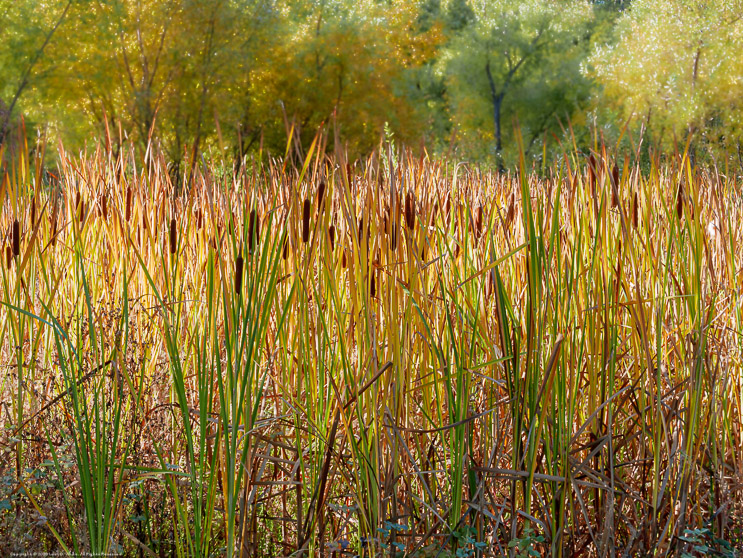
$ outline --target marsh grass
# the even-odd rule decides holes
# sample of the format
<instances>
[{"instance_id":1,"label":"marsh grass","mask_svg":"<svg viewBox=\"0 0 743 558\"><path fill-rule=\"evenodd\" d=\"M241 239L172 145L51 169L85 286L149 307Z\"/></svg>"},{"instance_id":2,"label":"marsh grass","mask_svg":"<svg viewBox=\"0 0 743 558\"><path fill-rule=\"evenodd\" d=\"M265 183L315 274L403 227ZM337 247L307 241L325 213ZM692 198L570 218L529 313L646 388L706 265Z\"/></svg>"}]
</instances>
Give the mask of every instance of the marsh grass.
<instances>
[{"instance_id":1,"label":"marsh grass","mask_svg":"<svg viewBox=\"0 0 743 558\"><path fill-rule=\"evenodd\" d=\"M716 169L695 169L682 153L648 169L614 161L601 144L589 156L569 156L541 179L527 172L491 174L383 147L366 160L348 164L341 149L327 155L319 135L298 169L276 160L226 173L204 163L185 186L171 184L164 159L149 149L145 158L101 149L74 157L61 150L57 179L45 178L40 157L29 159L27 147L3 154L0 226L6 232L0 322L2 366L0 548L155 556L344 555L479 556L676 554L705 545L723 554L741 541L741 342L740 265L742 239L740 182Z\"/></svg>"}]
</instances>

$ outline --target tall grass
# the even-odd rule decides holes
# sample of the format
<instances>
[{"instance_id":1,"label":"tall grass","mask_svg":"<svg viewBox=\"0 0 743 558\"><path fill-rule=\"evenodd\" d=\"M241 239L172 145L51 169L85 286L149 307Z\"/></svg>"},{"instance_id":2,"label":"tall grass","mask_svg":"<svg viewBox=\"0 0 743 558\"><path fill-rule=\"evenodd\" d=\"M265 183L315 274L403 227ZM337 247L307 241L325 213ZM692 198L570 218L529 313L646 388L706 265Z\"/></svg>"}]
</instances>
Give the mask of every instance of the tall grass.
<instances>
[{"instance_id":1,"label":"tall grass","mask_svg":"<svg viewBox=\"0 0 743 558\"><path fill-rule=\"evenodd\" d=\"M741 544L741 401L740 182L714 168L694 168L683 154L654 162L646 172L598 147L589 158L575 152L540 179L522 165L518 173L497 175L384 147L364 161L348 162L340 149L329 155L319 135L297 169L277 159L228 171L203 162L190 182L171 184L165 160L152 149L143 157L104 149L72 157L60 148L58 169L49 174L21 143L3 154L0 226L5 233L0 322L2 364L0 549L159 556L344 555L383 556L667 555L708 550L724 553Z\"/></svg>"}]
</instances>

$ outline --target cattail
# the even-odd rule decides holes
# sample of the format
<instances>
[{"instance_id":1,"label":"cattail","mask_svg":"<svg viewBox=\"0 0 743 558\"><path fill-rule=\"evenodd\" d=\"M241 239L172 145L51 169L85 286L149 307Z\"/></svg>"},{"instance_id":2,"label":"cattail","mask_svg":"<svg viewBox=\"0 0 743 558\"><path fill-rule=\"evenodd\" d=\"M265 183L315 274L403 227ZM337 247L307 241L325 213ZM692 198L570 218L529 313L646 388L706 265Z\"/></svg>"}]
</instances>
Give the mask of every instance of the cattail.
<instances>
[{"instance_id":1,"label":"cattail","mask_svg":"<svg viewBox=\"0 0 743 558\"><path fill-rule=\"evenodd\" d=\"M31 224L32 228L35 223L36 219L36 197L34 196L32 200L31 209Z\"/></svg>"},{"instance_id":2,"label":"cattail","mask_svg":"<svg viewBox=\"0 0 743 558\"><path fill-rule=\"evenodd\" d=\"M285 239L283 250L283 259L286 260L288 259L288 250L289 246L288 239L289 238Z\"/></svg>"},{"instance_id":3,"label":"cattail","mask_svg":"<svg viewBox=\"0 0 743 558\"><path fill-rule=\"evenodd\" d=\"M346 268L347 264L346 251L344 250L342 254L341 264L344 269Z\"/></svg>"},{"instance_id":4,"label":"cattail","mask_svg":"<svg viewBox=\"0 0 743 558\"><path fill-rule=\"evenodd\" d=\"M306 198L303 205L303 222L302 235L303 243L307 243L309 241L310 229L310 201Z\"/></svg>"},{"instance_id":5,"label":"cattail","mask_svg":"<svg viewBox=\"0 0 743 558\"><path fill-rule=\"evenodd\" d=\"M638 199L637 192L634 192L633 198L632 209L632 224L634 229L638 229Z\"/></svg>"},{"instance_id":6,"label":"cattail","mask_svg":"<svg viewBox=\"0 0 743 558\"><path fill-rule=\"evenodd\" d=\"M130 220L131 214L132 194L132 190L131 186L127 188L125 211L125 219L128 223Z\"/></svg>"},{"instance_id":7,"label":"cattail","mask_svg":"<svg viewBox=\"0 0 743 558\"><path fill-rule=\"evenodd\" d=\"M107 196L105 192L102 197L102 212L104 220L107 220L108 214L107 200Z\"/></svg>"},{"instance_id":8,"label":"cattail","mask_svg":"<svg viewBox=\"0 0 743 558\"><path fill-rule=\"evenodd\" d=\"M20 256L20 227L19 220L15 219L12 226L12 238L13 256Z\"/></svg>"},{"instance_id":9,"label":"cattail","mask_svg":"<svg viewBox=\"0 0 743 558\"><path fill-rule=\"evenodd\" d=\"M482 234L483 220L483 208L481 204L476 210L475 223L475 232L476 240L480 238Z\"/></svg>"},{"instance_id":10,"label":"cattail","mask_svg":"<svg viewBox=\"0 0 743 558\"><path fill-rule=\"evenodd\" d=\"M317 212L319 213L322 207L326 185L324 181L321 181L318 186L317 195L317 205L318 203Z\"/></svg>"},{"instance_id":11,"label":"cattail","mask_svg":"<svg viewBox=\"0 0 743 558\"><path fill-rule=\"evenodd\" d=\"M250 214L249 221L248 233L249 245L249 250L252 252L254 248L257 244L259 240L259 224L257 214L255 209L253 209Z\"/></svg>"},{"instance_id":12,"label":"cattail","mask_svg":"<svg viewBox=\"0 0 743 558\"><path fill-rule=\"evenodd\" d=\"M370 290L370 294L373 299L376 295L376 290L375 273L373 269L372 269L371 273Z\"/></svg>"},{"instance_id":13,"label":"cattail","mask_svg":"<svg viewBox=\"0 0 743 558\"><path fill-rule=\"evenodd\" d=\"M516 194L512 193L510 199L506 217L506 228L510 227L511 223L514 218L515 214L515 195Z\"/></svg>"},{"instance_id":14,"label":"cattail","mask_svg":"<svg viewBox=\"0 0 743 558\"><path fill-rule=\"evenodd\" d=\"M334 251L335 231L335 226L331 225L328 230L328 232L330 244L331 251Z\"/></svg>"},{"instance_id":15,"label":"cattail","mask_svg":"<svg viewBox=\"0 0 743 558\"><path fill-rule=\"evenodd\" d=\"M683 218L684 201L683 197L684 197L683 187L680 183L677 191L676 208L676 212L679 219Z\"/></svg>"},{"instance_id":16,"label":"cattail","mask_svg":"<svg viewBox=\"0 0 743 558\"><path fill-rule=\"evenodd\" d=\"M618 187L619 189L619 173L618 168L616 164L613 165L611 178L612 184L612 207L615 208L619 206Z\"/></svg>"},{"instance_id":17,"label":"cattail","mask_svg":"<svg viewBox=\"0 0 743 558\"><path fill-rule=\"evenodd\" d=\"M170 222L169 231L169 242L170 254L172 255L176 253L177 238L176 223L175 218L171 218Z\"/></svg>"},{"instance_id":18,"label":"cattail","mask_svg":"<svg viewBox=\"0 0 743 558\"><path fill-rule=\"evenodd\" d=\"M242 283L243 279L243 271L244 261L241 253L237 258L235 264L235 274L234 283L235 291L238 296L241 294Z\"/></svg>"},{"instance_id":19,"label":"cattail","mask_svg":"<svg viewBox=\"0 0 743 558\"><path fill-rule=\"evenodd\" d=\"M415 224L415 201L412 192L408 192L405 203L405 219L407 227L410 231L414 230Z\"/></svg>"},{"instance_id":20,"label":"cattail","mask_svg":"<svg viewBox=\"0 0 743 558\"><path fill-rule=\"evenodd\" d=\"M438 210L438 202L434 203L434 204L430 219L429 226L433 226L434 225Z\"/></svg>"},{"instance_id":21,"label":"cattail","mask_svg":"<svg viewBox=\"0 0 743 558\"><path fill-rule=\"evenodd\" d=\"M612 183L615 187L619 188L619 172L618 167L615 162L613 166L612 171Z\"/></svg>"},{"instance_id":22,"label":"cattail","mask_svg":"<svg viewBox=\"0 0 743 558\"><path fill-rule=\"evenodd\" d=\"M6 245L6 265L9 270L12 264L12 258L13 258L12 254L12 250L10 245Z\"/></svg>"},{"instance_id":23,"label":"cattail","mask_svg":"<svg viewBox=\"0 0 743 558\"><path fill-rule=\"evenodd\" d=\"M595 192L596 184L596 159L592 153L589 157L589 181L593 192Z\"/></svg>"}]
</instances>

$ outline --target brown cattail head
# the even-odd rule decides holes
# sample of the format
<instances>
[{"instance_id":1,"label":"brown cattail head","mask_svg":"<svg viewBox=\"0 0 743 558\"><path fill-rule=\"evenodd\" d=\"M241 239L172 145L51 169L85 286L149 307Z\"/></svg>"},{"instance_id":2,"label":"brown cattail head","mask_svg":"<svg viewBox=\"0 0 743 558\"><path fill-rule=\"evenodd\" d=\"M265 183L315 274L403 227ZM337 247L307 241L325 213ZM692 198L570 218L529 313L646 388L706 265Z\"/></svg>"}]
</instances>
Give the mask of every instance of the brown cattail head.
<instances>
[{"instance_id":1,"label":"brown cattail head","mask_svg":"<svg viewBox=\"0 0 743 558\"><path fill-rule=\"evenodd\" d=\"M235 264L235 272L234 285L235 291L238 296L241 294L243 275L244 260L243 259L242 254L237 256Z\"/></svg>"},{"instance_id":2,"label":"brown cattail head","mask_svg":"<svg viewBox=\"0 0 743 558\"><path fill-rule=\"evenodd\" d=\"M309 241L310 229L310 200L306 198L303 205L303 216L302 237L303 243L307 243Z\"/></svg>"},{"instance_id":3,"label":"brown cattail head","mask_svg":"<svg viewBox=\"0 0 743 558\"><path fill-rule=\"evenodd\" d=\"M318 204L317 210L318 214L321 210L324 199L326 185L324 181L321 181L318 186L317 195L317 206Z\"/></svg>"},{"instance_id":4,"label":"brown cattail head","mask_svg":"<svg viewBox=\"0 0 743 558\"><path fill-rule=\"evenodd\" d=\"M376 295L376 285L375 276L375 272L372 268L371 272L370 289L370 294L373 299Z\"/></svg>"},{"instance_id":5,"label":"brown cattail head","mask_svg":"<svg viewBox=\"0 0 743 558\"><path fill-rule=\"evenodd\" d=\"M13 256L20 256L20 227L19 220L15 219L12 226L12 246Z\"/></svg>"},{"instance_id":6,"label":"brown cattail head","mask_svg":"<svg viewBox=\"0 0 743 558\"><path fill-rule=\"evenodd\" d=\"M614 187L618 188L619 186L619 171L618 167L615 162L613 166L612 171L612 183Z\"/></svg>"},{"instance_id":7,"label":"brown cattail head","mask_svg":"<svg viewBox=\"0 0 743 558\"><path fill-rule=\"evenodd\" d=\"M335 233L335 226L331 225L328 230L328 232L330 244L331 251L334 251Z\"/></svg>"},{"instance_id":8,"label":"brown cattail head","mask_svg":"<svg viewBox=\"0 0 743 558\"><path fill-rule=\"evenodd\" d=\"M251 210L249 219L248 236L249 243L248 243L251 254L259 240L259 224L257 214L255 209Z\"/></svg>"},{"instance_id":9,"label":"brown cattail head","mask_svg":"<svg viewBox=\"0 0 743 558\"><path fill-rule=\"evenodd\" d=\"M104 220L107 220L108 214L107 199L107 195L105 192L102 196L102 212Z\"/></svg>"},{"instance_id":10,"label":"brown cattail head","mask_svg":"<svg viewBox=\"0 0 743 558\"><path fill-rule=\"evenodd\" d=\"M676 206L676 212L679 219L683 218L684 202L684 194L683 185L679 184L677 193Z\"/></svg>"},{"instance_id":11,"label":"brown cattail head","mask_svg":"<svg viewBox=\"0 0 743 558\"><path fill-rule=\"evenodd\" d=\"M201 229L203 225L203 216L201 208L197 208L196 213L196 224L197 230Z\"/></svg>"},{"instance_id":12,"label":"brown cattail head","mask_svg":"<svg viewBox=\"0 0 743 558\"><path fill-rule=\"evenodd\" d=\"M36 199L35 195L32 199L31 210L31 226L33 227L35 223L36 219Z\"/></svg>"},{"instance_id":13,"label":"brown cattail head","mask_svg":"<svg viewBox=\"0 0 743 558\"><path fill-rule=\"evenodd\" d=\"M288 253L289 245L288 238L286 238L284 243L283 252L283 259L286 260L288 259Z\"/></svg>"},{"instance_id":14,"label":"brown cattail head","mask_svg":"<svg viewBox=\"0 0 743 558\"><path fill-rule=\"evenodd\" d=\"M634 192L632 206L632 225L635 230L638 226L638 210L639 212L638 203L638 197L637 192Z\"/></svg>"},{"instance_id":15,"label":"brown cattail head","mask_svg":"<svg viewBox=\"0 0 743 558\"><path fill-rule=\"evenodd\" d=\"M347 251L343 250L341 262L342 268L346 268L347 264L346 252Z\"/></svg>"},{"instance_id":16,"label":"brown cattail head","mask_svg":"<svg viewBox=\"0 0 743 558\"><path fill-rule=\"evenodd\" d=\"M51 222L51 243L53 247L56 244L57 230L57 223L56 212L55 210L55 215L53 215Z\"/></svg>"},{"instance_id":17,"label":"brown cattail head","mask_svg":"<svg viewBox=\"0 0 743 558\"><path fill-rule=\"evenodd\" d=\"M512 193L510 199L506 217L506 228L509 228L515 216L515 195L516 194Z\"/></svg>"},{"instance_id":18,"label":"brown cattail head","mask_svg":"<svg viewBox=\"0 0 743 558\"><path fill-rule=\"evenodd\" d=\"M125 219L127 222L130 221L131 214L132 196L132 189L130 185L127 189L126 197L125 212Z\"/></svg>"},{"instance_id":19,"label":"brown cattail head","mask_svg":"<svg viewBox=\"0 0 743 558\"><path fill-rule=\"evenodd\" d=\"M414 230L415 224L415 200L413 196L412 192L408 192L405 203L405 217L406 225L409 230Z\"/></svg>"},{"instance_id":20,"label":"brown cattail head","mask_svg":"<svg viewBox=\"0 0 743 558\"><path fill-rule=\"evenodd\" d=\"M475 232L476 240L480 238L482 234L483 224L483 208L481 204L476 210L475 221Z\"/></svg>"},{"instance_id":21,"label":"brown cattail head","mask_svg":"<svg viewBox=\"0 0 743 558\"><path fill-rule=\"evenodd\" d=\"M169 227L169 242L170 254L172 255L176 253L177 242L176 219L171 217Z\"/></svg>"},{"instance_id":22,"label":"brown cattail head","mask_svg":"<svg viewBox=\"0 0 743 558\"><path fill-rule=\"evenodd\" d=\"M13 255L12 254L12 250L10 245L6 245L6 265L9 270L11 268Z\"/></svg>"}]
</instances>

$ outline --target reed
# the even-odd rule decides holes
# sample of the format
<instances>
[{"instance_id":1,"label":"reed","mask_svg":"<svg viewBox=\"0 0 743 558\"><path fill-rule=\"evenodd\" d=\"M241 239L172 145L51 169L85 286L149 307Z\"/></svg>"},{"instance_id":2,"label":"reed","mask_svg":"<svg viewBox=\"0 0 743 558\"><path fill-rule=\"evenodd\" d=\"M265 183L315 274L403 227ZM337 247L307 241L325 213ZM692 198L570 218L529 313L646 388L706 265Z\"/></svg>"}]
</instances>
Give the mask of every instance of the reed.
<instances>
[{"instance_id":1,"label":"reed","mask_svg":"<svg viewBox=\"0 0 743 558\"><path fill-rule=\"evenodd\" d=\"M0 224L7 233L0 288L0 402L0 552L109 553L149 556L530 556L695 555L702 546L726 557L740 541L743 433L743 317L738 274L743 253L739 179L711 168L695 168L684 153L653 159L648 170L597 149L589 158L577 152L540 176L528 174L524 160L517 174L492 173L391 150L351 163L342 150L324 153L325 137L315 139L299 167L273 159L231 174L208 162L195 166L191 190L174 200L165 159L152 147L147 162L130 150L59 157L59 185L22 180L26 157L11 158ZM100 200L104 219L84 218L84 203Z\"/></svg>"}]
</instances>

